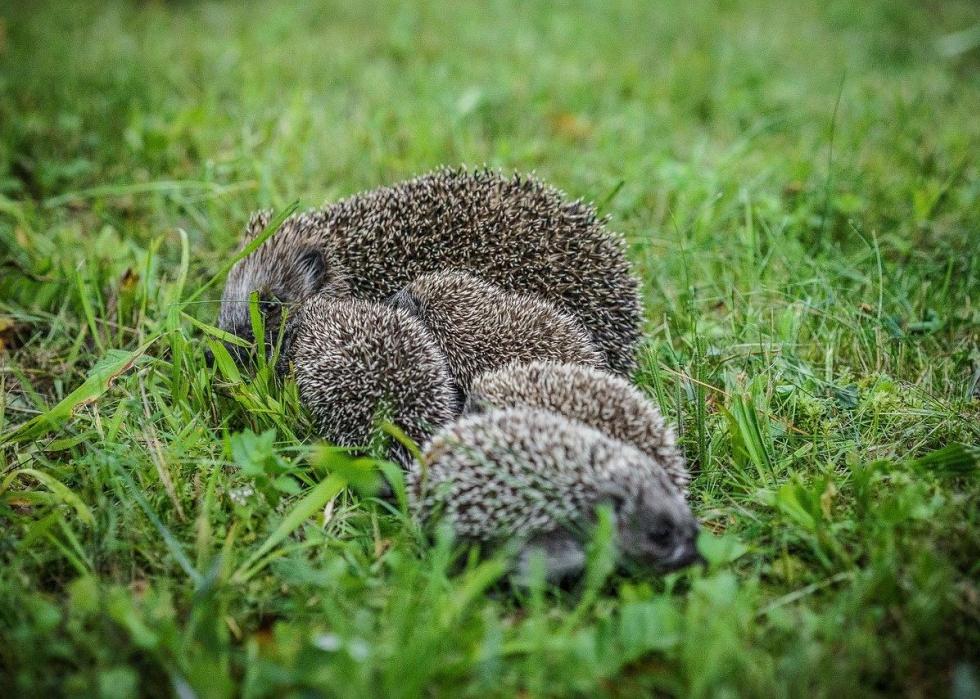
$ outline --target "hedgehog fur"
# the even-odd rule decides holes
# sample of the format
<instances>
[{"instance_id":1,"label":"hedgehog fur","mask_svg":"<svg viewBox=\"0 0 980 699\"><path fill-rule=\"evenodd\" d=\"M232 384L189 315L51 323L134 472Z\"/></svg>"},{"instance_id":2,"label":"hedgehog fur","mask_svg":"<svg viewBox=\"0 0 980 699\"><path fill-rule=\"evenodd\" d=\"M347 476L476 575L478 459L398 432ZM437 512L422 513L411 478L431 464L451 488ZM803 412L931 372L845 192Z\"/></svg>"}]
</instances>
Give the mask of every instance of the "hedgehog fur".
<instances>
[{"instance_id":1,"label":"hedgehog fur","mask_svg":"<svg viewBox=\"0 0 980 699\"><path fill-rule=\"evenodd\" d=\"M289 357L294 366L301 401L308 409L321 436L340 446L368 447L378 438L377 424L380 419L388 419L419 444L458 413L457 393L445 358L420 322L403 311L381 304L347 298L337 299L318 294L305 302L297 314ZM405 463L406 455L397 444L385 455Z\"/></svg>"},{"instance_id":2,"label":"hedgehog fur","mask_svg":"<svg viewBox=\"0 0 980 699\"><path fill-rule=\"evenodd\" d=\"M448 521L458 538L493 544L515 539L524 545L520 560L526 562L531 551L539 550L544 554L548 578L554 580L580 571L585 559L584 542L598 506L606 504L612 508L619 550L628 558L664 571L679 568L698 559L695 544L698 526L683 496L646 454L587 425L549 411L530 408L509 408L463 417L439 431L425 447L421 463L409 470L408 483L414 509L423 520L438 519Z\"/></svg>"},{"instance_id":3,"label":"hedgehog fur","mask_svg":"<svg viewBox=\"0 0 980 699\"><path fill-rule=\"evenodd\" d=\"M432 273L421 276L392 298L390 303L411 313L421 321L432 335L445 355L458 387L465 395L474 377L516 361L548 359L599 366L604 366L604 357L595 347L589 335L574 316L537 297L507 291L465 272L450 271Z\"/></svg>"},{"instance_id":4,"label":"hedgehog fur","mask_svg":"<svg viewBox=\"0 0 980 699\"><path fill-rule=\"evenodd\" d=\"M479 375L472 382L463 413L470 413L509 407L525 407L546 409L587 424L646 453L659 467L663 468L676 487L686 495L690 477L684 457L677 445L673 430L664 420L660 412L645 395L623 378L592 367L548 361L536 361L527 363L513 363L500 369Z\"/></svg>"},{"instance_id":5,"label":"hedgehog fur","mask_svg":"<svg viewBox=\"0 0 980 699\"><path fill-rule=\"evenodd\" d=\"M301 301L329 281L333 264L348 271L352 294L358 298L382 301L426 272L454 269L468 271L509 291L534 294L568 310L585 326L613 372L625 374L633 370L641 316L637 280L631 272L620 237L610 232L590 204L570 200L560 191L530 176L506 176L494 171L444 168L397 184L357 194L320 210L292 217L259 250L237 263L228 274L219 322L222 329L247 338L250 334L247 305L240 302L256 289L287 303ZM251 219L244 238L252 240L270 222L271 214L262 211Z\"/></svg>"}]
</instances>

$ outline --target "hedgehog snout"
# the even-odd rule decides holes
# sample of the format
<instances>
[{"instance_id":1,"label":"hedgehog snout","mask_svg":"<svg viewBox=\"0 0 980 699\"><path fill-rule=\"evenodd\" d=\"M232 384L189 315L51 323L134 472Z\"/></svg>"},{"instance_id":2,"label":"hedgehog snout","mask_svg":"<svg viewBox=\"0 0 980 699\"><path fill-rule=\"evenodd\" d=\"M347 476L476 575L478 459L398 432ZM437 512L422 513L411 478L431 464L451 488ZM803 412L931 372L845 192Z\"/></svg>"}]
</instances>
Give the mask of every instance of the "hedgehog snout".
<instances>
[{"instance_id":1,"label":"hedgehog snout","mask_svg":"<svg viewBox=\"0 0 980 699\"><path fill-rule=\"evenodd\" d=\"M658 506L651 506L646 503L642 504L634 520L624 533L627 546L637 558L661 572L676 570L697 562L700 558L696 544L699 531L698 523L685 504L661 501Z\"/></svg>"},{"instance_id":2,"label":"hedgehog snout","mask_svg":"<svg viewBox=\"0 0 980 699\"><path fill-rule=\"evenodd\" d=\"M697 548L697 540L700 529L696 522L691 522L688 527L683 527L668 558L661 563L660 567L665 570L675 570L704 561Z\"/></svg>"},{"instance_id":3,"label":"hedgehog snout","mask_svg":"<svg viewBox=\"0 0 980 699\"><path fill-rule=\"evenodd\" d=\"M239 338L249 343L255 342L248 318L243 319L236 317L231 311L226 311L218 318L217 327L224 332ZM248 351L244 348L230 342L222 342L222 344L236 364L240 367L245 366L249 360ZM214 367L215 357L210 347L205 346L203 353L206 364L209 368Z\"/></svg>"},{"instance_id":4,"label":"hedgehog snout","mask_svg":"<svg viewBox=\"0 0 980 699\"><path fill-rule=\"evenodd\" d=\"M222 344L238 368L247 368L253 360L253 355L254 349L237 345L229 342L226 342ZM213 352L208 348L205 353L205 358L208 362L208 367L213 366ZM245 333L236 333L237 336L251 343L253 341L252 332Z\"/></svg>"}]
</instances>

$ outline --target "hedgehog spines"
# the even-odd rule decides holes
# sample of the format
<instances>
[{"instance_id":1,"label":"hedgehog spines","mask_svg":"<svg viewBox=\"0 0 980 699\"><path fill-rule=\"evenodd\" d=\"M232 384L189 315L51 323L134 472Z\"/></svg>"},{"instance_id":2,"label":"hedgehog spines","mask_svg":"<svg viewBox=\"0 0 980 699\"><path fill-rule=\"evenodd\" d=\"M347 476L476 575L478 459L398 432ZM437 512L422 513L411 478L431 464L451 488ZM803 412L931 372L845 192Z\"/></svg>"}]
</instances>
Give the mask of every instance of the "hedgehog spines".
<instances>
[{"instance_id":1,"label":"hedgehog spines","mask_svg":"<svg viewBox=\"0 0 980 699\"><path fill-rule=\"evenodd\" d=\"M384 305L351 298L334 299L315 295L301 309L290 352L302 401L307 407L321 436L340 446L366 446L372 442L379 419L389 419L415 441L422 444L430 434L455 417L459 409L456 390L444 357L420 323L406 313ZM403 462L405 456L397 446L390 453Z\"/></svg>"},{"instance_id":2,"label":"hedgehog spines","mask_svg":"<svg viewBox=\"0 0 980 699\"><path fill-rule=\"evenodd\" d=\"M658 466L664 470L680 491L686 494L690 476L684 457L677 445L673 430L666 422L657 407L638 389L621 377L593 367L547 360L538 360L525 363L516 362L478 376L472 382L463 413L511 407L525 407L546 409L585 423L637 448L649 455Z\"/></svg>"},{"instance_id":3,"label":"hedgehog spines","mask_svg":"<svg viewBox=\"0 0 980 699\"><path fill-rule=\"evenodd\" d=\"M638 284L625 257L623 240L608 230L591 205L569 200L563 193L531 176L504 176L494 171L444 168L412 179L346 198L320 211L292 218L266 243L278 258L292 260L282 268L288 270L311 245L327 250L326 266L336 264L350 272L352 296L382 301L424 273L448 269L467 271L510 292L534 294L567 310L583 324L613 372L627 374L633 369L640 322ZM300 301L308 291L306 283L283 284L279 274L262 266L262 254L254 254L239 262L229 275L230 296L243 295L259 287L279 286L289 297L282 301ZM248 331L241 317L222 308L220 327L231 332Z\"/></svg>"},{"instance_id":4,"label":"hedgehog spines","mask_svg":"<svg viewBox=\"0 0 980 699\"><path fill-rule=\"evenodd\" d=\"M416 316L430 332L446 356L458 386L465 396L474 377L514 362L547 359L598 366L604 366L604 357L593 344L590 336L575 317L545 300L526 294L508 292L469 273L458 271L445 271L422 275L394 296L389 302Z\"/></svg>"}]
</instances>

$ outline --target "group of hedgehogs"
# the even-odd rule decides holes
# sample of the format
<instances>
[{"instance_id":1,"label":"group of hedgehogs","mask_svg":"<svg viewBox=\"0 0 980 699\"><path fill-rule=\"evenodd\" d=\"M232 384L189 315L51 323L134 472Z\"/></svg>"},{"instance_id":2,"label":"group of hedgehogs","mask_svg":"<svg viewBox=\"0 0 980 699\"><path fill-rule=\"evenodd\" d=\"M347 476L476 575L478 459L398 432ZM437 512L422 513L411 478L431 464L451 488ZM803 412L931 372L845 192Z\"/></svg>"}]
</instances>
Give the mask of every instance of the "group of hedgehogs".
<instances>
[{"instance_id":1,"label":"group of hedgehogs","mask_svg":"<svg viewBox=\"0 0 980 699\"><path fill-rule=\"evenodd\" d=\"M533 560L543 561L546 578L555 582L582 572L587 544L601 505L612 515L617 549L625 560L663 572L696 562L698 526L687 501L688 471L673 434L655 406L628 381L640 333L641 312L637 284L619 238L609 232L593 208L530 176L505 176L490 170L443 169L394 185L362 193L321 209L288 218L276 233L231 269L224 289L218 326L279 356L278 371L295 376L300 396L322 437L338 445L362 448L377 442L379 420L387 420L422 447L420 459L394 439L383 446L385 456L403 465L411 508L423 520L447 520L458 538L490 546L514 544L516 573L526 575ZM254 339L248 301L257 292L267 337ZM253 240L270 224L271 214L260 211L249 221L242 246Z\"/></svg>"}]
</instances>

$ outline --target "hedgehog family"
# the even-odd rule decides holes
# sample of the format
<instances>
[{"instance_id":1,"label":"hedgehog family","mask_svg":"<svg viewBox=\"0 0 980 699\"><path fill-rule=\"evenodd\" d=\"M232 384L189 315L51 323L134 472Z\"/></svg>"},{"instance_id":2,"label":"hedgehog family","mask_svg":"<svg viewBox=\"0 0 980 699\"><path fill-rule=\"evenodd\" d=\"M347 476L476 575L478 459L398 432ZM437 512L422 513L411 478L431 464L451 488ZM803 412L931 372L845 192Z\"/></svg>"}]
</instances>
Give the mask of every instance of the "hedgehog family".
<instances>
[{"instance_id":1,"label":"hedgehog family","mask_svg":"<svg viewBox=\"0 0 980 699\"><path fill-rule=\"evenodd\" d=\"M341 277L330 288L307 299L288 319L279 368L284 374L292 364L302 401L309 408L320 435L342 446L364 446L377 432L379 419L389 419L419 444L435 430L457 415L474 377L517 361L554 359L594 366L603 365L603 358L577 320L546 302L527 295L506 292L467 273L448 272L424 275L383 304L343 296L345 278ZM395 445L389 455L402 460L406 455Z\"/></svg>"},{"instance_id":2,"label":"hedgehog family","mask_svg":"<svg viewBox=\"0 0 980 699\"><path fill-rule=\"evenodd\" d=\"M465 417L443 429L425 447L421 463L409 472L409 491L423 520L437 515L449 522L457 537L490 544L516 539L523 545L522 564L535 549L544 555L546 574L550 581L580 572L585 562L585 543L598 506L611 507L619 550L628 558L666 572L695 562L698 526L684 497L652 457L587 425L546 410L524 407L498 409Z\"/></svg>"},{"instance_id":3,"label":"hedgehog family","mask_svg":"<svg viewBox=\"0 0 980 699\"><path fill-rule=\"evenodd\" d=\"M507 291L533 295L550 302L579 319L612 372L627 375L633 370L635 349L640 336L640 307L637 284L625 255L623 241L609 231L592 206L569 199L560 191L529 176L506 177L491 170L441 169L401 183L358 194L324 208L288 218L277 232L229 271L217 324L226 331L252 340L247 300L256 291L265 307L296 306L331 282L339 268L348 278L353 297L382 302L423 274L445 270L466 271ZM268 211L252 216L242 242L243 247L260 234L272 219Z\"/></svg>"},{"instance_id":4,"label":"hedgehog family","mask_svg":"<svg viewBox=\"0 0 980 699\"><path fill-rule=\"evenodd\" d=\"M327 208L287 219L278 233L232 268L223 294L219 326L253 341L248 299L256 292L267 328L284 328L280 372L293 368L300 395L320 435L339 445L374 449L381 421L390 421L424 448L417 462L402 445L388 439L381 453L403 465L412 509L422 520L446 519L459 538L489 545L516 540L521 544L517 567L524 575L533 557L542 553L548 579L556 581L582 571L589 532L603 506L611 511L619 551L627 558L665 572L696 561L697 524L687 503L688 472L671 430L653 404L623 377L631 371L640 330L637 284L626 262L620 240L608 233L592 209L531 178L447 169L355 196ZM244 246L269 224L269 215L261 212L250 221Z\"/></svg>"}]
</instances>

